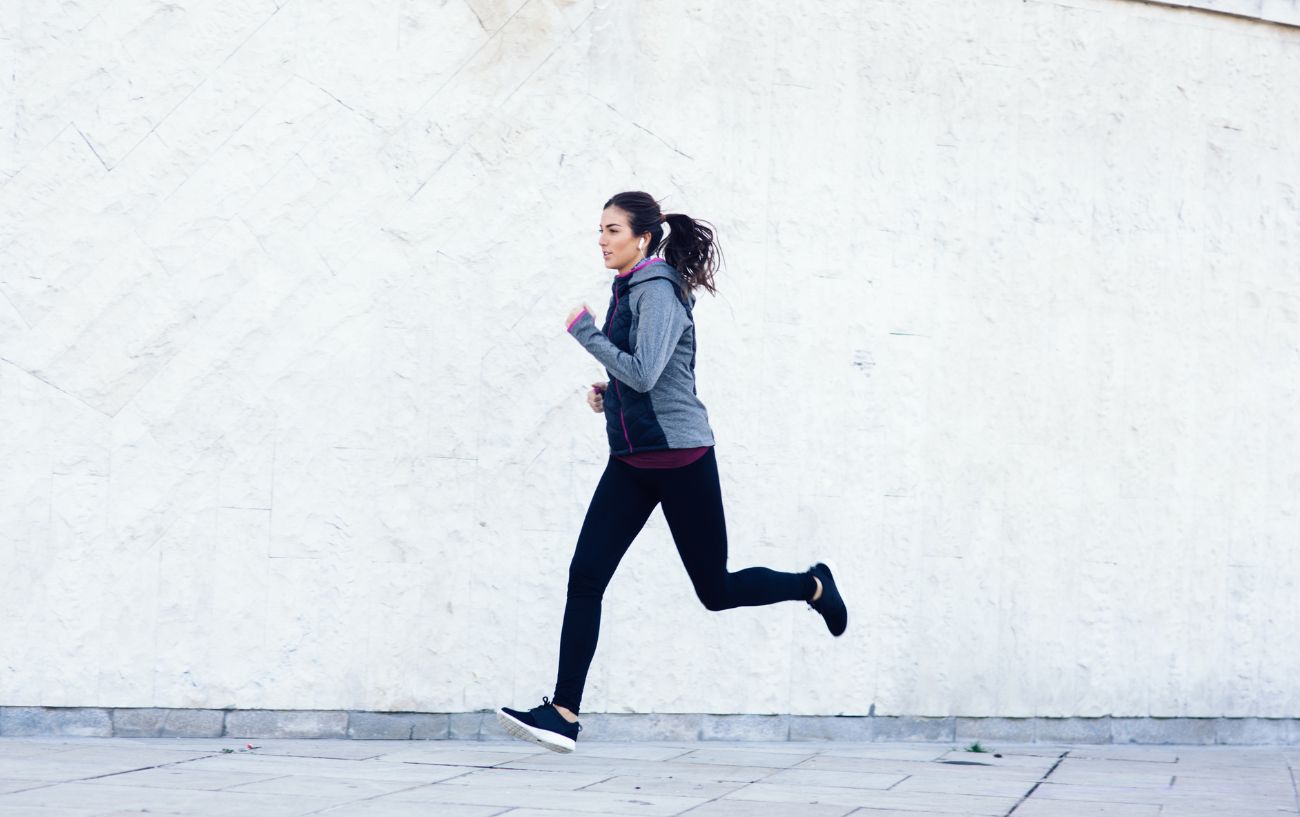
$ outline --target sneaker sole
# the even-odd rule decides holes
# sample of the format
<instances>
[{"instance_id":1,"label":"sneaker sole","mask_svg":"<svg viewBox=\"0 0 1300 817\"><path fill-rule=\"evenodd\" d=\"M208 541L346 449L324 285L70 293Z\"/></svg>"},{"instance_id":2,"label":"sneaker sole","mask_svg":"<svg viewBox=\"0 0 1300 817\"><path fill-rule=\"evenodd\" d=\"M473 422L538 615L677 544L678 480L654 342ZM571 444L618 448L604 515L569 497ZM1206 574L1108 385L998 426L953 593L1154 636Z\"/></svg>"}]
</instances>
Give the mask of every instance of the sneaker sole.
<instances>
[{"instance_id":1,"label":"sneaker sole","mask_svg":"<svg viewBox=\"0 0 1300 817\"><path fill-rule=\"evenodd\" d=\"M538 744L552 751L560 753L569 753L574 751L576 747L576 741L565 736L548 731L534 728L514 718L499 708L496 712L499 721L505 730L515 737Z\"/></svg>"}]
</instances>

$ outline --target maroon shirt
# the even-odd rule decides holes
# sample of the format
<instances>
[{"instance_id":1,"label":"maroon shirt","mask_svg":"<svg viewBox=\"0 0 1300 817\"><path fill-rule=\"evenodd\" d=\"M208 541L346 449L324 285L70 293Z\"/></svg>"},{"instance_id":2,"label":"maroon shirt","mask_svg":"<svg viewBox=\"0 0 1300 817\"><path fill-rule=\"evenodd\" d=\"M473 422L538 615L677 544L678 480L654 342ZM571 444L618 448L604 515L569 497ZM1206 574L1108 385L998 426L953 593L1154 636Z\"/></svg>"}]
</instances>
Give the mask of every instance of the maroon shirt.
<instances>
[{"instance_id":1,"label":"maroon shirt","mask_svg":"<svg viewBox=\"0 0 1300 817\"><path fill-rule=\"evenodd\" d=\"M639 468L675 468L691 464L700 458L709 450L710 446L702 446L693 448L667 449L621 455L614 455L620 460Z\"/></svg>"}]
</instances>

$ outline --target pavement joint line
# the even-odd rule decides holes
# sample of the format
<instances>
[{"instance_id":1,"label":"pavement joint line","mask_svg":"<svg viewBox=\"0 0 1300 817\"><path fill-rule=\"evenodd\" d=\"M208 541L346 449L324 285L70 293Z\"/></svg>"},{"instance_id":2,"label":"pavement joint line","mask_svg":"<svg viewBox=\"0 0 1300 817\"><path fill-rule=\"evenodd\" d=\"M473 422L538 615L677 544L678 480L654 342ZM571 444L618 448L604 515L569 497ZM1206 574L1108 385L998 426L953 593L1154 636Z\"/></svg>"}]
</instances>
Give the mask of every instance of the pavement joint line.
<instances>
[{"instance_id":1,"label":"pavement joint line","mask_svg":"<svg viewBox=\"0 0 1300 817\"><path fill-rule=\"evenodd\" d=\"M1296 802L1297 811L1300 811L1300 786L1297 785L1297 781L1295 769L1285 751L1283 754L1284 761L1286 762L1291 779L1293 791L1293 796Z\"/></svg>"},{"instance_id":2,"label":"pavement joint line","mask_svg":"<svg viewBox=\"0 0 1300 817\"><path fill-rule=\"evenodd\" d=\"M591 786L606 782L613 779L620 775L614 774L609 777L594 782L577 788L573 791L581 791L586 789Z\"/></svg>"},{"instance_id":3,"label":"pavement joint line","mask_svg":"<svg viewBox=\"0 0 1300 817\"><path fill-rule=\"evenodd\" d=\"M908 779L914 775L907 773L899 780L887 787L885 790L893 790L895 786L900 784Z\"/></svg>"},{"instance_id":4,"label":"pavement joint line","mask_svg":"<svg viewBox=\"0 0 1300 817\"><path fill-rule=\"evenodd\" d=\"M1064 750L1053 765L1017 802L1013 804L1004 817L1010 817L1022 803L1029 799L1037 789L1061 764L1069 754L1071 750Z\"/></svg>"}]
</instances>

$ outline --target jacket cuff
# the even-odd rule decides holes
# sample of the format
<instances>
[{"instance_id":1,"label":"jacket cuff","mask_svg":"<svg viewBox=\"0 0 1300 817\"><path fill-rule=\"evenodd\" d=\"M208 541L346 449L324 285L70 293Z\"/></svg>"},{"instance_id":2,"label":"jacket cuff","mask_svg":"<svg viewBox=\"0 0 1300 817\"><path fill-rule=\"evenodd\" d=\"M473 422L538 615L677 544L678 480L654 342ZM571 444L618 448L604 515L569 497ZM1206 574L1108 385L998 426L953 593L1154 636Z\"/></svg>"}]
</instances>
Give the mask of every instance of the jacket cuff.
<instances>
[{"instance_id":1,"label":"jacket cuff","mask_svg":"<svg viewBox=\"0 0 1300 817\"><path fill-rule=\"evenodd\" d=\"M594 326L594 319L585 307L568 325L565 330L571 334L574 334L574 328L582 322L584 318L589 318Z\"/></svg>"}]
</instances>

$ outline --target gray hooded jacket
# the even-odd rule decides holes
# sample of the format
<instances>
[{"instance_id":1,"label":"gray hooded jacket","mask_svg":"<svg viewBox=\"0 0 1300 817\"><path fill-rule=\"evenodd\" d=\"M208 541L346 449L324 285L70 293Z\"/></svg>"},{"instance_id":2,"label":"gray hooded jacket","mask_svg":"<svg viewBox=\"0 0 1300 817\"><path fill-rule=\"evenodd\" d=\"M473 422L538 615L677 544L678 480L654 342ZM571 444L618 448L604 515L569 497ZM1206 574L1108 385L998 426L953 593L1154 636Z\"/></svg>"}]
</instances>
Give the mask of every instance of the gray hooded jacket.
<instances>
[{"instance_id":1,"label":"gray hooded jacket","mask_svg":"<svg viewBox=\"0 0 1300 817\"><path fill-rule=\"evenodd\" d=\"M615 276L604 326L598 330L590 312L584 310L567 329L605 368L611 382L604 395L604 410L611 453L616 455L648 451L714 445L714 438L705 407L696 394L694 368L696 347L693 316L694 294L688 291L679 272L662 259L656 258L630 275Z\"/></svg>"}]
</instances>

